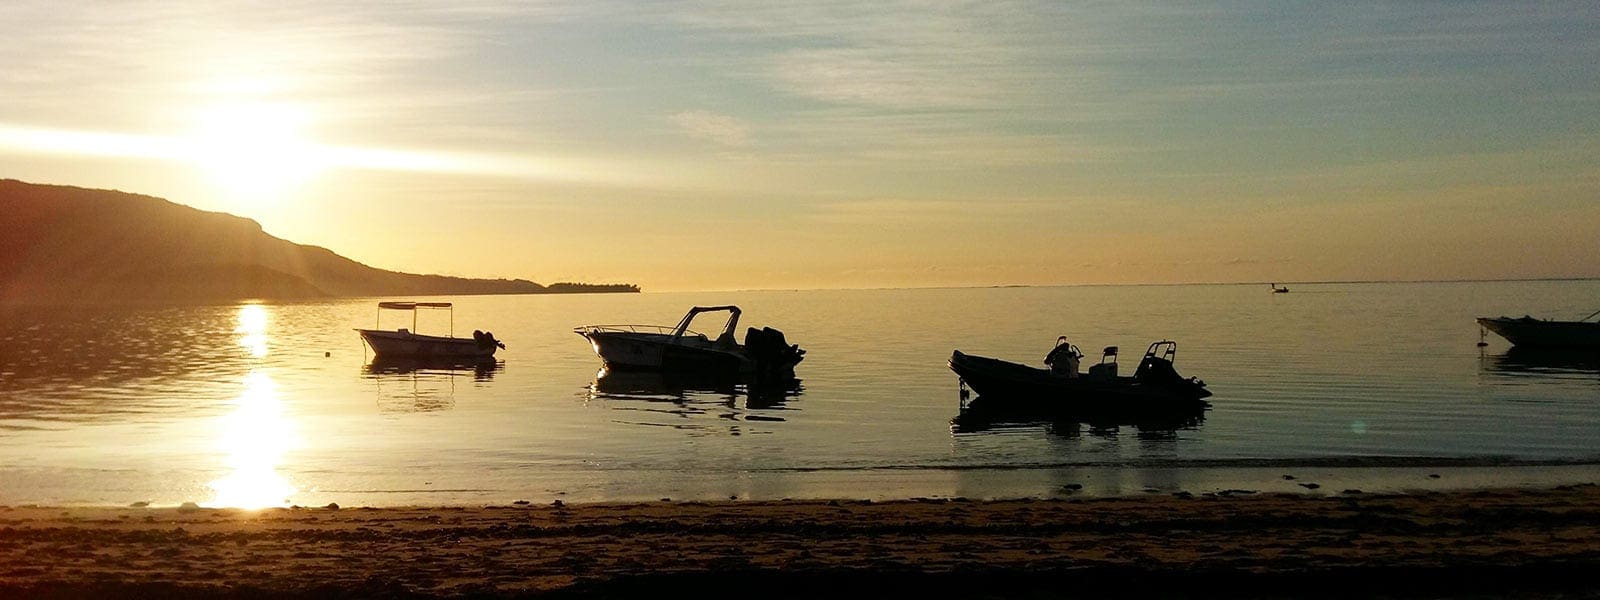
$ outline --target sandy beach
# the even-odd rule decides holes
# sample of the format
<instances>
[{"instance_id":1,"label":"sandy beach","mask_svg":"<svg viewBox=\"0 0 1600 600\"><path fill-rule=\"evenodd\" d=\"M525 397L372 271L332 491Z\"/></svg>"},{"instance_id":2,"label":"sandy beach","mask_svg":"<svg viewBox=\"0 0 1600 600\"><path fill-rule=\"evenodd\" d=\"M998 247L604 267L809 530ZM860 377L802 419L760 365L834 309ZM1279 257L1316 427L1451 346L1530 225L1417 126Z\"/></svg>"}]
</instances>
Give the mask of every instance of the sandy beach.
<instances>
[{"instance_id":1,"label":"sandy beach","mask_svg":"<svg viewBox=\"0 0 1600 600\"><path fill-rule=\"evenodd\" d=\"M273 509L0 507L0 597L418 597L809 596L1035 597L1085 593L1268 597L1349 594L1413 597L1498 596L1596 597L1600 589L1589 576L1600 564L1600 486L1585 484L1534 490L1502 489L1387 495L1331 490L1320 496L1232 492L1116 498L985 501L964 500L728 502L389 508L328 507Z\"/></svg>"}]
</instances>

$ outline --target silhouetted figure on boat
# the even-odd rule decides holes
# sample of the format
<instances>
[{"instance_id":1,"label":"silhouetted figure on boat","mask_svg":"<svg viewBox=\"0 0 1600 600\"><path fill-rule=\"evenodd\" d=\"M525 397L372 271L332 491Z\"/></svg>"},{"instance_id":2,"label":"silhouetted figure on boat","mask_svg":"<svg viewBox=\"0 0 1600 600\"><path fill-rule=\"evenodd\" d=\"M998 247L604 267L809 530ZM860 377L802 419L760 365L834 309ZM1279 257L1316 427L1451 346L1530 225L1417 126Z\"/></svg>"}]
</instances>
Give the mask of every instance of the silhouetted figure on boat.
<instances>
[{"instance_id":1,"label":"silhouetted figure on boat","mask_svg":"<svg viewBox=\"0 0 1600 600\"><path fill-rule=\"evenodd\" d=\"M1080 361L1083 355L1074 345L1070 344L1064 336L1059 336L1056 345L1046 356L1043 361L1050 369L1053 374L1063 375L1069 378L1076 378L1079 374Z\"/></svg>"}]
</instances>

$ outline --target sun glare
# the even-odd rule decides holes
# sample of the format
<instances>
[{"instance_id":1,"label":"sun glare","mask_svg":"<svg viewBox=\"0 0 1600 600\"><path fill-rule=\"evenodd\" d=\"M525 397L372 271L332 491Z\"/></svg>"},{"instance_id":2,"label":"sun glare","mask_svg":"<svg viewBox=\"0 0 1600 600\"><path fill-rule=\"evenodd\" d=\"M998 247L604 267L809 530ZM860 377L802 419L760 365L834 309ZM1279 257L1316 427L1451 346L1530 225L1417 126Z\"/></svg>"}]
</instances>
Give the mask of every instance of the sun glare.
<instances>
[{"instance_id":1,"label":"sun glare","mask_svg":"<svg viewBox=\"0 0 1600 600\"><path fill-rule=\"evenodd\" d=\"M197 162L219 186L240 197L253 200L271 200L303 184L324 168L320 148L304 136L307 114L293 105L254 102L214 106L199 113L194 134Z\"/></svg>"},{"instance_id":2,"label":"sun glare","mask_svg":"<svg viewBox=\"0 0 1600 600\"><path fill-rule=\"evenodd\" d=\"M298 490L277 469L296 438L292 422L285 416L272 379L264 373L252 372L245 378L245 389L235 401L235 410L220 419L218 447L224 454L229 471L227 475L210 483L215 495L207 505L221 507L258 508L280 505Z\"/></svg>"},{"instance_id":3,"label":"sun glare","mask_svg":"<svg viewBox=\"0 0 1600 600\"><path fill-rule=\"evenodd\" d=\"M265 356L268 350L266 333L268 322L267 310L259 304L248 304L240 306L237 319L238 323L234 332L242 335L238 341L238 345L242 347L254 358L260 358Z\"/></svg>"}]
</instances>

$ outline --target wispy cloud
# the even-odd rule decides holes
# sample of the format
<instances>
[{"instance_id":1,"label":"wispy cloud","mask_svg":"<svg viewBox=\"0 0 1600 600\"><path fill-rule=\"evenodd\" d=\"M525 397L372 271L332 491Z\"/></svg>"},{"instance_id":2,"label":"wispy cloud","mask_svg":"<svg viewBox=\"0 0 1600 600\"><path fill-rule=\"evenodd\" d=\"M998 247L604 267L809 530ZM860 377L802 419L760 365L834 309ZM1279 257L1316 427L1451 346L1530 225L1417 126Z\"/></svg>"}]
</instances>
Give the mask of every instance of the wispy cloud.
<instances>
[{"instance_id":1,"label":"wispy cloud","mask_svg":"<svg viewBox=\"0 0 1600 600\"><path fill-rule=\"evenodd\" d=\"M467 85L440 85L453 72L439 68L494 44L484 30L516 24L574 19L576 4L544 3L315 2L301 1L262 3L235 0L201 3L148 1L71 4L32 0L0 4L0 22L14 25L0 39L0 54L9 57L0 75L0 109L9 121L138 132L174 128L184 111L209 103L242 97L271 100L288 98L315 107L328 123L352 124L387 119L390 129L400 116L442 115L448 107L480 107L522 90L498 89L493 80ZM434 128L451 126L441 118Z\"/></svg>"},{"instance_id":2,"label":"wispy cloud","mask_svg":"<svg viewBox=\"0 0 1600 600\"><path fill-rule=\"evenodd\" d=\"M588 160L570 157L515 155L330 145L298 142L292 147L278 150L294 153L293 160L315 170L335 168L381 171L482 175L536 181L601 183L614 186L668 186L678 184L672 178L641 165L618 174L616 162ZM17 153L110 157L198 164L207 164L218 150L209 140L180 136L162 136L37 128L0 123L0 154ZM278 160L286 157L261 155L262 160Z\"/></svg>"},{"instance_id":3,"label":"wispy cloud","mask_svg":"<svg viewBox=\"0 0 1600 600\"><path fill-rule=\"evenodd\" d=\"M891 109L990 109L1040 100L1051 91L1038 89L1043 80L1081 80L1089 77L1087 65L1065 69L1053 68L1076 53L1066 47L1077 42L1069 23L1042 24L1037 11L1057 12L1041 5L1028 10L1007 2L959 4L912 2L855 3L787 3L753 7L741 4L737 8L712 2L684 5L667 16L688 28L739 39L768 50L753 57L761 77L778 90L823 102ZM1068 31L1050 29L1067 25Z\"/></svg>"},{"instance_id":4,"label":"wispy cloud","mask_svg":"<svg viewBox=\"0 0 1600 600\"><path fill-rule=\"evenodd\" d=\"M940 224L969 224L976 225L998 221L1049 218L1080 208L1083 204L1070 200L1043 201L1031 200L967 199L959 200L917 200L898 198L875 199L822 203L811 216L814 221L836 224L914 226Z\"/></svg>"},{"instance_id":5,"label":"wispy cloud","mask_svg":"<svg viewBox=\"0 0 1600 600\"><path fill-rule=\"evenodd\" d=\"M670 119L691 137L707 140L726 146L741 146L746 143L749 131L748 125L733 117L705 111L686 111L672 115Z\"/></svg>"}]
</instances>

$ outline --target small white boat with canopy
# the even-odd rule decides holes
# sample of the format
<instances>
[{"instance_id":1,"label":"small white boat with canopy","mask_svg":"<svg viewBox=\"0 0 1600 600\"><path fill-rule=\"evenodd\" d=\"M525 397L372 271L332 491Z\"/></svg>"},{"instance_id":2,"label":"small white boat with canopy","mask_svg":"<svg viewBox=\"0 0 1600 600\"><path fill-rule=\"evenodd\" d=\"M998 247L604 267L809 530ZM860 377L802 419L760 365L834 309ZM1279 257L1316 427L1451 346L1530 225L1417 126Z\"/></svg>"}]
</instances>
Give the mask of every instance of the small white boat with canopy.
<instances>
[{"instance_id":1,"label":"small white boat with canopy","mask_svg":"<svg viewBox=\"0 0 1600 600\"><path fill-rule=\"evenodd\" d=\"M371 347L375 355L381 357L408 357L424 359L471 359L492 357L497 349L506 348L503 343L495 339L492 333L475 330L472 338L453 338L453 304L448 302L378 302L377 323L373 329L356 329L367 346ZM448 336L425 335L416 333L419 310L443 310L449 313L450 327ZM411 329L381 330L382 316L385 310L411 312L412 324Z\"/></svg>"}]
</instances>

